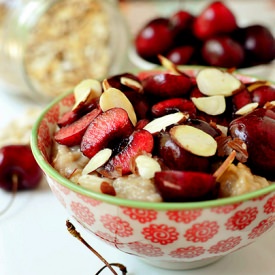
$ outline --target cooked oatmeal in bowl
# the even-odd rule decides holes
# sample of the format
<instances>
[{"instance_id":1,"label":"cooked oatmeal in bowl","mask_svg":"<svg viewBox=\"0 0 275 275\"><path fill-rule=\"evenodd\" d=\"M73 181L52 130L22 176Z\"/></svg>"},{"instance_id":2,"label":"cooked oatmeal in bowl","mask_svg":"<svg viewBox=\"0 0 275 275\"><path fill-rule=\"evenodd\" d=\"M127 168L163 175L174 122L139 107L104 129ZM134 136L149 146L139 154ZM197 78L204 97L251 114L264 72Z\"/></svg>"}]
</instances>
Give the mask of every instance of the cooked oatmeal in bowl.
<instances>
[{"instance_id":1,"label":"cooked oatmeal in bowl","mask_svg":"<svg viewBox=\"0 0 275 275\"><path fill-rule=\"evenodd\" d=\"M76 219L89 231L121 251L138 256L159 267L178 269L185 269L203 266L215 261L225 255L251 243L275 226L275 190L273 170L274 164L274 130L275 125L274 104L274 87L271 83L240 74L211 67L176 67L164 61L164 67L149 71L116 75L99 82L92 79L85 80L78 84L73 91L57 99L42 113L33 130L32 139L33 152L47 179L53 193L72 216ZM228 244L232 240L233 244L223 249L221 244ZM144 248L150 248L146 254Z\"/></svg>"},{"instance_id":2,"label":"cooked oatmeal in bowl","mask_svg":"<svg viewBox=\"0 0 275 275\"><path fill-rule=\"evenodd\" d=\"M113 76L101 82L94 80L85 80L75 87L74 94L75 102L72 108L61 117L54 137L55 141L52 164L57 171L77 184L94 191L129 199L148 201L192 201L234 196L260 189L269 185L273 175L274 156L267 157L274 148L273 132L274 120L268 121L274 114L274 105L275 89L271 84L254 81L245 83L232 74L211 67L199 70L197 75L191 76L184 72L157 72L153 75L145 75L124 74ZM256 160L251 160L250 154L269 141L263 153L258 156ZM269 89L269 99L263 99L263 94ZM221 87L227 80L229 89ZM259 114L259 118L254 122L253 118ZM262 136L258 133L263 127ZM211 77L217 81L214 85ZM194 177L198 182L195 187ZM267 164L262 158L266 160L272 164ZM136 94L138 100L133 99Z\"/></svg>"}]
</instances>

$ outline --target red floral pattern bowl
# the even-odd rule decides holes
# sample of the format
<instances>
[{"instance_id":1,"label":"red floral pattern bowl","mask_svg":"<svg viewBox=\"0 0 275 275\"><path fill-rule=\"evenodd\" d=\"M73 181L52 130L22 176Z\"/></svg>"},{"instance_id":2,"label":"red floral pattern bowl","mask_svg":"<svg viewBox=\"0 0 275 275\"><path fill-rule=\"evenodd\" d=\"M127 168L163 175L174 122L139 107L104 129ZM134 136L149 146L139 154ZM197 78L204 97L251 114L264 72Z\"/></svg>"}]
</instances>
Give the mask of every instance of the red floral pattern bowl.
<instances>
[{"instance_id":1,"label":"red floral pattern bowl","mask_svg":"<svg viewBox=\"0 0 275 275\"><path fill-rule=\"evenodd\" d=\"M77 221L86 229L115 248L126 253L138 256L153 265L164 268L177 269L187 269L201 267L215 261L224 256L250 244L275 227L275 184L247 194L229 198L199 202L177 203L153 203L128 200L93 192L78 185L61 176L50 164L51 150L57 119L73 105L74 99L71 92L57 99L42 113L33 130L31 144L34 155L45 174L51 190L60 202ZM193 74L197 71L193 68L189 68L188 72ZM238 76L245 80L253 79L247 76Z\"/></svg>"}]
</instances>

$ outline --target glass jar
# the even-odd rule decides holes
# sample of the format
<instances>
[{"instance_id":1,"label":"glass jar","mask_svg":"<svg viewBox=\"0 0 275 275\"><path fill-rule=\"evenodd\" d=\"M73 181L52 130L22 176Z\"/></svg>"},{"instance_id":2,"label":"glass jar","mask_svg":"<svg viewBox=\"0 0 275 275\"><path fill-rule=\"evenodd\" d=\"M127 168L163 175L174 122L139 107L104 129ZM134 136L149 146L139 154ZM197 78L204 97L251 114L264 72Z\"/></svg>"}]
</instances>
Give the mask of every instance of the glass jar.
<instances>
[{"instance_id":1,"label":"glass jar","mask_svg":"<svg viewBox=\"0 0 275 275\"><path fill-rule=\"evenodd\" d=\"M112 0L0 0L0 78L4 84L8 86L8 90L20 94L26 95L36 100L49 100L63 92L74 87L80 81L86 78L103 79L106 75L118 73L122 68L126 58L125 54L128 44L128 31L123 18L120 13L117 2Z\"/></svg>"}]
</instances>

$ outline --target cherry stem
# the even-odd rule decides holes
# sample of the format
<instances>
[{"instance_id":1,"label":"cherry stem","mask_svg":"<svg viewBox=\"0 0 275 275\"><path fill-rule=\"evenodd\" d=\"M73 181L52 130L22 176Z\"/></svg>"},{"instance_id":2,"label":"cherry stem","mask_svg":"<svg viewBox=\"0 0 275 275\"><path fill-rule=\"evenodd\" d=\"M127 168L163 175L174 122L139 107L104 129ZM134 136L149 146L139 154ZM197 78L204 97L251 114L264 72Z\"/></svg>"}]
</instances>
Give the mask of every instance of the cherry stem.
<instances>
[{"instance_id":1,"label":"cherry stem","mask_svg":"<svg viewBox=\"0 0 275 275\"><path fill-rule=\"evenodd\" d=\"M127 274L127 270L125 266L119 263L109 263L110 266L115 266L119 268L122 273L122 275L126 275ZM98 275L108 266L106 265L102 267L95 275Z\"/></svg>"},{"instance_id":2,"label":"cherry stem","mask_svg":"<svg viewBox=\"0 0 275 275\"><path fill-rule=\"evenodd\" d=\"M0 216L1 216L7 212L12 205L16 196L16 195L18 188L18 176L15 174L13 174L12 177L12 191L11 189L12 193L11 198L9 202L6 206L5 208L0 211Z\"/></svg>"},{"instance_id":3,"label":"cherry stem","mask_svg":"<svg viewBox=\"0 0 275 275\"><path fill-rule=\"evenodd\" d=\"M107 267L109 268L111 272L115 275L118 275L114 269L113 270L112 265L118 267L119 267L122 272L123 275L127 274L127 270L125 266L121 264L117 263L109 263L93 248L89 245L75 228L75 226L68 220L67 219L66 224L67 228L70 234L74 236L76 238L81 242L98 257L105 265L105 266L98 271L95 275L97 275Z\"/></svg>"}]
</instances>

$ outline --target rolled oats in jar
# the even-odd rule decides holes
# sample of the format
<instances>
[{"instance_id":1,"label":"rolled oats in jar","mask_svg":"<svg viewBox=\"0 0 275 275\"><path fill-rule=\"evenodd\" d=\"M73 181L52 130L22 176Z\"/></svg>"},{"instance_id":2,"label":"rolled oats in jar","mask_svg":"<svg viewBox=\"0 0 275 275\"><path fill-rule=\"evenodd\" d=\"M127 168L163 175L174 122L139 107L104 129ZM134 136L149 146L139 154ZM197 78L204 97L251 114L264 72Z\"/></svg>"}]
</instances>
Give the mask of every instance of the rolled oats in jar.
<instances>
[{"instance_id":1,"label":"rolled oats in jar","mask_svg":"<svg viewBox=\"0 0 275 275\"><path fill-rule=\"evenodd\" d=\"M116 1L110 0L101 1L96 0L0 0L0 77L4 83L9 85L12 91L22 94L26 94L36 99L51 99L59 94L72 88L83 79L88 78L101 79L109 74L118 72L124 63L124 55L128 40L126 27L119 11Z\"/></svg>"}]
</instances>

